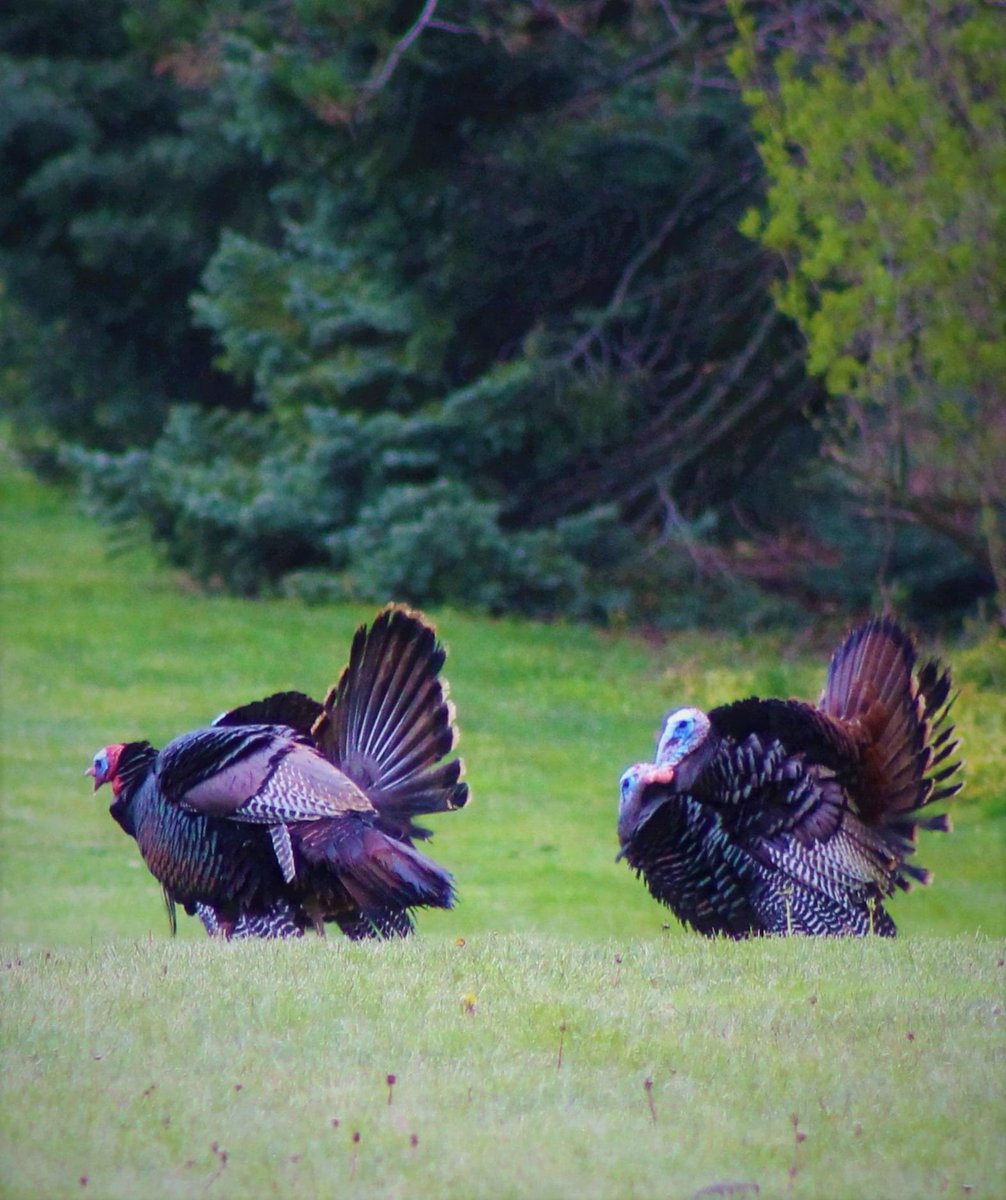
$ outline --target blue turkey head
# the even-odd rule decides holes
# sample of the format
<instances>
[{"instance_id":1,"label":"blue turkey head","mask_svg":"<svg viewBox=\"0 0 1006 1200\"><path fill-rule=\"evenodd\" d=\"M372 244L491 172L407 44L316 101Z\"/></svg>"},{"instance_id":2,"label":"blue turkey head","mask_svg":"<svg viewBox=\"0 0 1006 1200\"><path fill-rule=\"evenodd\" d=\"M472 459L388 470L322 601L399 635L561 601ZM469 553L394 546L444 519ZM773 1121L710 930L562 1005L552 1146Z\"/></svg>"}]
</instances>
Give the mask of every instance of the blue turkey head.
<instances>
[{"instance_id":1,"label":"blue turkey head","mask_svg":"<svg viewBox=\"0 0 1006 1200\"><path fill-rule=\"evenodd\" d=\"M650 763L637 763L625 771L621 778L618 823L618 834L622 849L619 858L625 853L627 844L652 814L665 801L667 793L663 791L646 793L651 784L670 784L674 775L673 770Z\"/></svg>"},{"instance_id":2,"label":"blue turkey head","mask_svg":"<svg viewBox=\"0 0 1006 1200\"><path fill-rule=\"evenodd\" d=\"M674 710L667 716L659 739L655 762L661 766L672 766L681 762L701 746L709 735L711 727L707 714L696 708L687 707Z\"/></svg>"}]
</instances>

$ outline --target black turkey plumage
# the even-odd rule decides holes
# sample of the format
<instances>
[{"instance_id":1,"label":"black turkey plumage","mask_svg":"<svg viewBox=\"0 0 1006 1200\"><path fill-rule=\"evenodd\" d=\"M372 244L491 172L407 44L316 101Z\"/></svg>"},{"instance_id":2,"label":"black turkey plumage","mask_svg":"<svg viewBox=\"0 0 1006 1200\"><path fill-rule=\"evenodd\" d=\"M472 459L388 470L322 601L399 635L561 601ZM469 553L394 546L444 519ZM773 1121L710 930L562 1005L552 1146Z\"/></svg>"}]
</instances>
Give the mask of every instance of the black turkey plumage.
<instances>
[{"instance_id":1,"label":"black turkey plumage","mask_svg":"<svg viewBox=\"0 0 1006 1200\"><path fill-rule=\"evenodd\" d=\"M622 776L618 828L622 856L645 880L650 891L685 924L705 934L742 937L760 933L894 935L896 926L883 906L884 898L916 881L929 883L930 873L910 862L919 829L950 830L947 815L925 816L921 811L954 795L963 784L949 781L962 765L950 760L957 746L948 718L951 684L949 671L933 660L918 667L912 641L890 618L879 618L852 632L832 657L824 690L817 706L798 701L752 698L710 710L678 709L665 718L654 763L637 763Z\"/></svg>"},{"instance_id":2,"label":"black turkey plumage","mask_svg":"<svg viewBox=\"0 0 1006 1200\"><path fill-rule=\"evenodd\" d=\"M420 906L451 907L455 895L450 875L411 844L429 835L412 818L462 807L469 800L461 760L449 757L458 736L441 671L446 654L425 618L400 606L390 606L354 637L349 664L322 704L298 692L280 693L224 713L213 725L176 737L159 752L145 742L112 744L97 754L89 771L97 786L113 784L112 816L136 840L146 864L162 885L171 913L176 902L198 915L209 933L233 937L290 937L335 921L350 937L407 935L413 929L410 911Z\"/></svg>"}]
</instances>

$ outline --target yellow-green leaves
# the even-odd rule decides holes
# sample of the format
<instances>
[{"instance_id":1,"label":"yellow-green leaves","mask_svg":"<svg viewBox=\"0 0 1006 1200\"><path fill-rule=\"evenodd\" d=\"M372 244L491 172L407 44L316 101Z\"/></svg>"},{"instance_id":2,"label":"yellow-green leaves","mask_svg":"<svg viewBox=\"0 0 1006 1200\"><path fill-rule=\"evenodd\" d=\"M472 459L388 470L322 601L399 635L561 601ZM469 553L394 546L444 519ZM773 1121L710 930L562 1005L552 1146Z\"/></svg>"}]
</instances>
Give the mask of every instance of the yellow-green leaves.
<instances>
[{"instance_id":1,"label":"yellow-green leaves","mask_svg":"<svg viewBox=\"0 0 1006 1200\"><path fill-rule=\"evenodd\" d=\"M809 370L821 376L847 418L829 436L866 496L934 529L938 525L1002 580L1004 566L983 528L1003 521L1006 427L1002 379L1006 378L1006 206L1006 25L987 5L939 2L922 7L909 0L877 0L863 7L861 21L772 56L735 5L742 46L731 62L745 89L769 184L764 213L748 212L740 230L780 255L788 271L776 294L778 307L798 323L807 339ZM901 484L883 465L897 442L906 456Z\"/></svg>"}]
</instances>

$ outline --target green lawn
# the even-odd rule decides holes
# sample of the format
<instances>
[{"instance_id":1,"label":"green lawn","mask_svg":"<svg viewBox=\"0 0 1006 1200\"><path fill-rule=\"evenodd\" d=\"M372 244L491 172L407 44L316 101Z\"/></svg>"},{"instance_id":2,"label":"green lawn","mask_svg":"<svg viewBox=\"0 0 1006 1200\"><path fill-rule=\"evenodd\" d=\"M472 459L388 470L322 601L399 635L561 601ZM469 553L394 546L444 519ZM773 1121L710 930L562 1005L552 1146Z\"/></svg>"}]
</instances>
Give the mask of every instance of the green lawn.
<instances>
[{"instance_id":1,"label":"green lawn","mask_svg":"<svg viewBox=\"0 0 1006 1200\"><path fill-rule=\"evenodd\" d=\"M762 1196L1001 1196L1006 1170L998 1137L1006 1127L1001 1035L1006 921L1006 645L993 636L942 647L961 690L955 709L967 761L967 788L954 808L955 834L923 836L919 857L937 879L891 905L903 937L896 943L706 942L679 929L614 855L617 779L627 763L650 756L660 716L673 703L713 704L751 693L817 695L828 648L730 634L678 635L661 642L563 624L535 625L437 611L474 799L469 809L437 818L431 853L456 873L461 901L453 913L420 914L420 937L407 944L353 946L338 938L294 944L217 945L185 916L172 943L158 888L82 773L104 743L146 735L158 743L241 701L291 686L321 694L343 666L353 628L375 610L202 596L138 548L110 558L104 533L77 515L67 500L6 466L3 478L3 649L0 826L0 923L3 1036L0 1196L687 1196L712 1185L758 1183Z\"/></svg>"},{"instance_id":2,"label":"green lawn","mask_svg":"<svg viewBox=\"0 0 1006 1200\"><path fill-rule=\"evenodd\" d=\"M287 944L168 943L164 938L27 954L2 962L5 1026L18 1040L6 1049L1 1093L7 1197L264 1197L687 1197L713 1184L756 1182L763 1197L1001 1197L1006 1168L1002 1130L1002 950L983 938L853 942L673 943L654 938L599 939L479 934L460 946L445 938L362 946L334 939Z\"/></svg>"}]
</instances>

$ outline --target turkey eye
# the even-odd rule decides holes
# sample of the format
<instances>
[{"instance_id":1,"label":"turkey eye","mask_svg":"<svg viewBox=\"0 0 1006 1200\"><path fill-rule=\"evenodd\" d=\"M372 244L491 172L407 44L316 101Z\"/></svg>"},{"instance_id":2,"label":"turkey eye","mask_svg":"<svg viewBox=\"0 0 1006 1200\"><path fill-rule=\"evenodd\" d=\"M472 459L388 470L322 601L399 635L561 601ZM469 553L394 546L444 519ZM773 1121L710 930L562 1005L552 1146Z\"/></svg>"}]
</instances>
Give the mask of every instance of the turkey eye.
<instances>
[{"instance_id":1,"label":"turkey eye","mask_svg":"<svg viewBox=\"0 0 1006 1200\"><path fill-rule=\"evenodd\" d=\"M674 732L680 734L685 732L689 729L689 724L687 720L679 720L676 725Z\"/></svg>"}]
</instances>

